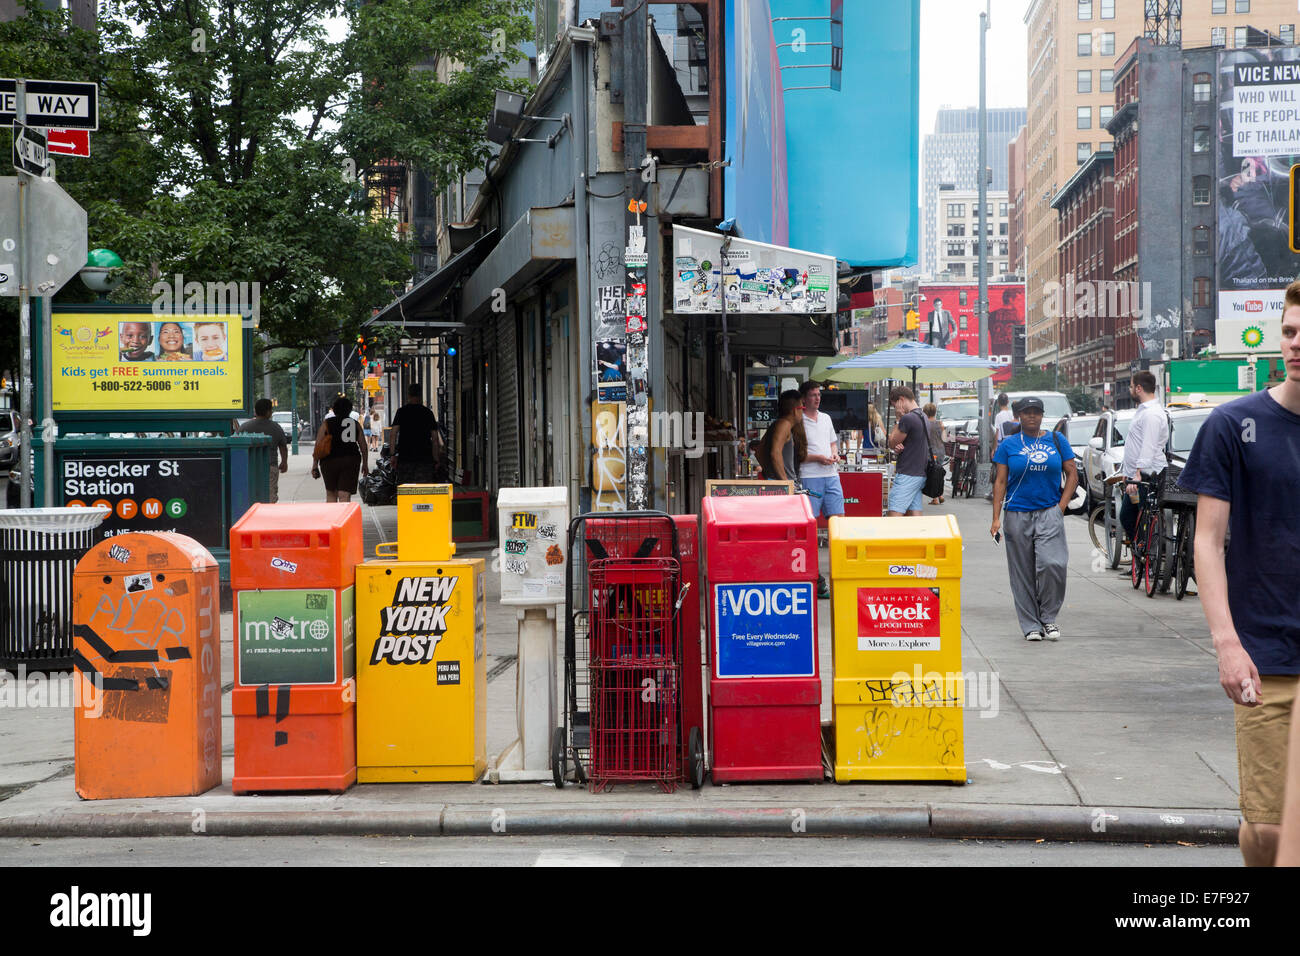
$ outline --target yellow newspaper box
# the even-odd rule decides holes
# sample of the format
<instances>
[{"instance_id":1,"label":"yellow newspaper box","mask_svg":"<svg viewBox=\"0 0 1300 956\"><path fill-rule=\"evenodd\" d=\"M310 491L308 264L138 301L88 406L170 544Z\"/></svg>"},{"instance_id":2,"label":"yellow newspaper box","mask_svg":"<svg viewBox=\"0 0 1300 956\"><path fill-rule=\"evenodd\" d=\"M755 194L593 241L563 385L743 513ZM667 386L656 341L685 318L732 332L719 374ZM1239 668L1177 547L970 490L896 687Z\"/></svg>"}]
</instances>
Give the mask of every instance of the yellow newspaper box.
<instances>
[{"instance_id":1,"label":"yellow newspaper box","mask_svg":"<svg viewBox=\"0 0 1300 956\"><path fill-rule=\"evenodd\" d=\"M872 780L965 782L960 597L963 541L954 515L927 517L855 518L836 516L829 520L833 626L833 692L835 747L835 777L838 782Z\"/></svg>"},{"instance_id":2,"label":"yellow newspaper box","mask_svg":"<svg viewBox=\"0 0 1300 956\"><path fill-rule=\"evenodd\" d=\"M446 561L454 556L456 547L452 540L452 484L404 484L397 488L397 556L399 561Z\"/></svg>"},{"instance_id":3,"label":"yellow newspaper box","mask_svg":"<svg viewBox=\"0 0 1300 956\"><path fill-rule=\"evenodd\" d=\"M475 781L486 769L486 701L484 563L483 559L454 559L438 562L366 561L356 567L357 675L357 782Z\"/></svg>"}]
</instances>

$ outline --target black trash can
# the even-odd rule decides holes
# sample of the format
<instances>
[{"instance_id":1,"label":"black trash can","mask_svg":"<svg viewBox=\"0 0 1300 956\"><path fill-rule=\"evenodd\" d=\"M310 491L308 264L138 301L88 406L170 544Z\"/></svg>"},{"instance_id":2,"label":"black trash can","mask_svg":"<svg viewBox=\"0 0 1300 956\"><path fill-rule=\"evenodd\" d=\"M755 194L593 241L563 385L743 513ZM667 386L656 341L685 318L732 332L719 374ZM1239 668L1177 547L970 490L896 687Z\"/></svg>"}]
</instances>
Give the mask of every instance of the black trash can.
<instances>
[{"instance_id":1,"label":"black trash can","mask_svg":"<svg viewBox=\"0 0 1300 956\"><path fill-rule=\"evenodd\" d=\"M107 508L62 508L0 509L0 667L15 671L20 664L30 671L71 669L73 649L73 576L77 563L95 543L95 530L109 513Z\"/></svg>"}]
</instances>

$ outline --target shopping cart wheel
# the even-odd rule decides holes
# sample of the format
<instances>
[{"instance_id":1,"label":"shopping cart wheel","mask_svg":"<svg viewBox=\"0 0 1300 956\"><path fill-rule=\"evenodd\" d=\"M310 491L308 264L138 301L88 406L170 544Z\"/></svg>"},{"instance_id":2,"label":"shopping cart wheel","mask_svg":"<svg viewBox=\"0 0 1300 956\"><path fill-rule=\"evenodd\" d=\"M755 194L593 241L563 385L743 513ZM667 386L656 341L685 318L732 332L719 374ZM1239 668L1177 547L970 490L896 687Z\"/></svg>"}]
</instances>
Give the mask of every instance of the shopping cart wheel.
<instances>
[{"instance_id":1,"label":"shopping cart wheel","mask_svg":"<svg viewBox=\"0 0 1300 956\"><path fill-rule=\"evenodd\" d=\"M554 783L557 788L564 788L567 769L567 742L565 730L562 726L556 728L553 733L551 745L551 765Z\"/></svg>"},{"instance_id":2,"label":"shopping cart wheel","mask_svg":"<svg viewBox=\"0 0 1300 956\"><path fill-rule=\"evenodd\" d=\"M689 781L692 788L697 790L702 787L705 775L705 764L701 733L698 727L692 727L689 734L688 740Z\"/></svg>"}]
</instances>

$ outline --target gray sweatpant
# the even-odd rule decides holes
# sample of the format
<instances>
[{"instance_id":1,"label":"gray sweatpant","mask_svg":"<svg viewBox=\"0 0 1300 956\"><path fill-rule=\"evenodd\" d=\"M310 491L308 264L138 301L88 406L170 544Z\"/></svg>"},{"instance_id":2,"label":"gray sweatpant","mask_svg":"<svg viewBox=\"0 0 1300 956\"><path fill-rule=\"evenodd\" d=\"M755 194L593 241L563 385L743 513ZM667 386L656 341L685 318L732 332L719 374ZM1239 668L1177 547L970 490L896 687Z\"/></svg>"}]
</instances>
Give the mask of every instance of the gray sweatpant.
<instances>
[{"instance_id":1,"label":"gray sweatpant","mask_svg":"<svg viewBox=\"0 0 1300 956\"><path fill-rule=\"evenodd\" d=\"M1046 509L1030 512L1004 511L1003 522L1011 588L1022 634L1041 630L1046 625L1055 623L1065 595L1068 555L1063 516L1057 505Z\"/></svg>"}]
</instances>

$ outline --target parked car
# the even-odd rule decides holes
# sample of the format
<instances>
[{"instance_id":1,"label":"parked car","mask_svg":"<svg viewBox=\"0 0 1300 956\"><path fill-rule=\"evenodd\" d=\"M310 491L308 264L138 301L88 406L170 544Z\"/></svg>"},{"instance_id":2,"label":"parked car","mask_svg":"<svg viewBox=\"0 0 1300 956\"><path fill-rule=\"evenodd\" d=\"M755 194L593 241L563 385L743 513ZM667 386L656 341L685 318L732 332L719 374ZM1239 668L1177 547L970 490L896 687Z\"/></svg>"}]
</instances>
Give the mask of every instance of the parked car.
<instances>
[{"instance_id":1,"label":"parked car","mask_svg":"<svg viewBox=\"0 0 1300 956\"><path fill-rule=\"evenodd\" d=\"M1074 413L1067 398L1063 393L1055 391L1022 391L1006 393L1012 408L1019 399L1032 396L1038 398L1044 403L1044 413L1041 427L1043 431L1052 431L1061 418L1068 418ZM996 395L994 400L996 406Z\"/></svg>"},{"instance_id":2,"label":"parked car","mask_svg":"<svg viewBox=\"0 0 1300 956\"><path fill-rule=\"evenodd\" d=\"M936 417L943 427L943 436L945 441L951 441L955 436L973 433L978 421L979 401L975 396L959 396L940 400L937 404L937 412Z\"/></svg>"},{"instance_id":3,"label":"parked car","mask_svg":"<svg viewBox=\"0 0 1300 956\"><path fill-rule=\"evenodd\" d=\"M1213 406L1205 405L1191 408L1170 408L1168 412L1171 426L1169 452L1178 458L1185 460L1193 445L1201 427L1213 411Z\"/></svg>"},{"instance_id":4,"label":"parked car","mask_svg":"<svg viewBox=\"0 0 1300 956\"><path fill-rule=\"evenodd\" d=\"M17 412L9 409L0 409L0 469L8 470L14 467L18 460L21 443L21 425L19 416Z\"/></svg>"},{"instance_id":5,"label":"parked car","mask_svg":"<svg viewBox=\"0 0 1300 956\"><path fill-rule=\"evenodd\" d=\"M1076 459L1076 469L1078 473L1078 485L1069 506L1070 511L1087 511L1090 499L1087 483L1083 471L1083 457L1089 440L1095 432L1100 416L1096 415L1078 415L1059 420L1053 430L1062 433L1074 452ZM1064 473L1061 481L1065 483Z\"/></svg>"},{"instance_id":6,"label":"parked car","mask_svg":"<svg viewBox=\"0 0 1300 956\"><path fill-rule=\"evenodd\" d=\"M1123 458L1125 438L1135 414L1135 410L1107 411L1100 415L1093 433L1084 452L1082 465L1088 489L1089 501L1097 503L1104 501L1106 493L1104 486L1105 479L1118 471Z\"/></svg>"},{"instance_id":7,"label":"parked car","mask_svg":"<svg viewBox=\"0 0 1300 956\"><path fill-rule=\"evenodd\" d=\"M272 420L279 424L285 432L286 437L292 439L292 425L294 417L293 412L289 411L276 411L272 413ZM310 435L310 429L306 420L300 418L298 424L300 441L305 436Z\"/></svg>"}]
</instances>

